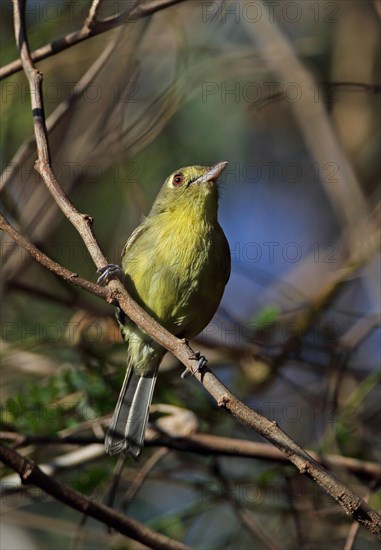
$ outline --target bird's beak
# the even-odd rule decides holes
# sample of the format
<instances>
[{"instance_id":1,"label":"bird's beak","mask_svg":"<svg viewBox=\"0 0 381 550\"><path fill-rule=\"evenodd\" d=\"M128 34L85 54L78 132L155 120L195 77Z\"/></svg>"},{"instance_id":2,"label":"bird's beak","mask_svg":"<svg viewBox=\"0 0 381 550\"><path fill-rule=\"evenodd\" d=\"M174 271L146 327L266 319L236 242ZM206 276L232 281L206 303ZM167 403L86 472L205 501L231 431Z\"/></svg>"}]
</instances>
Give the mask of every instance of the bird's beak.
<instances>
[{"instance_id":1,"label":"bird's beak","mask_svg":"<svg viewBox=\"0 0 381 550\"><path fill-rule=\"evenodd\" d=\"M210 182L208 181L216 182L219 177L222 173L228 164L228 162L226 161L222 161L208 168L206 172L201 176L191 183L203 184L202 183Z\"/></svg>"}]
</instances>

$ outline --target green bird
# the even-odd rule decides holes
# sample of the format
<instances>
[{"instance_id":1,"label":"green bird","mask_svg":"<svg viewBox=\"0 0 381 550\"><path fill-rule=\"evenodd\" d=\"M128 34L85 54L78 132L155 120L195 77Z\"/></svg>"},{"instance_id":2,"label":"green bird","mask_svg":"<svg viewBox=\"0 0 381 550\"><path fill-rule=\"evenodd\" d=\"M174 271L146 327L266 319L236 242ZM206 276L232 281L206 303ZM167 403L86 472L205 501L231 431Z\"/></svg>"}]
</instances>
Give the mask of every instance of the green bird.
<instances>
[{"instance_id":1,"label":"green bird","mask_svg":"<svg viewBox=\"0 0 381 550\"><path fill-rule=\"evenodd\" d=\"M210 167L194 166L179 169L166 179L148 215L132 234L125 246L122 255L122 274L119 266L109 265L100 270L99 283L104 284L117 275L136 302L172 334L180 338L192 338L201 332L211 320L219 305L230 274L230 252L228 242L218 221L218 191L217 180L228 164L225 160ZM106 452L112 455L122 452L129 453L136 461L141 453L152 397L160 363L167 351L119 310L117 317L128 348L128 363L126 375L105 441Z\"/></svg>"}]
</instances>

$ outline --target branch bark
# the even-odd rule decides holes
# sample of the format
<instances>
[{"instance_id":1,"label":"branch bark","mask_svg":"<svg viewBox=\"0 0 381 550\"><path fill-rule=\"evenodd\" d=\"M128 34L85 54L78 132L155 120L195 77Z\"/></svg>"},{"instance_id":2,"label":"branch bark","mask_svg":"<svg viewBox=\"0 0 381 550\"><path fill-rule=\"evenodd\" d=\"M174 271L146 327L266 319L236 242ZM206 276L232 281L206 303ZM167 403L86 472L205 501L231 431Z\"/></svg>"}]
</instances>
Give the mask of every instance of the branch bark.
<instances>
[{"instance_id":1,"label":"branch bark","mask_svg":"<svg viewBox=\"0 0 381 550\"><path fill-rule=\"evenodd\" d=\"M94 36L101 34L119 26L129 21L133 21L150 15L171 6L186 1L184 0L149 0L133 6L131 2L127 2L128 8L121 13L110 16L102 20L97 20L98 6L95 10L95 5L100 2L93 2L83 28L63 36L37 49L31 55L32 62L39 62L69 48ZM19 58L0 68L0 80L12 75L23 69L23 64Z\"/></svg>"},{"instance_id":2,"label":"branch bark","mask_svg":"<svg viewBox=\"0 0 381 550\"><path fill-rule=\"evenodd\" d=\"M111 303L113 299L110 289L102 287L87 280L82 278L77 274L67 269L51 259L23 236L8 222L4 216L0 213L0 229L6 232L26 251L39 263L61 278Z\"/></svg>"},{"instance_id":3,"label":"branch bark","mask_svg":"<svg viewBox=\"0 0 381 550\"><path fill-rule=\"evenodd\" d=\"M48 476L31 460L22 456L17 452L0 444L0 460L19 474L23 484L31 484L40 488L48 494L82 513L95 519L113 528L117 531L152 548L160 550L189 550L189 547L183 544L151 530L139 522L104 505L88 498L69 487Z\"/></svg>"},{"instance_id":4,"label":"branch bark","mask_svg":"<svg viewBox=\"0 0 381 550\"><path fill-rule=\"evenodd\" d=\"M146 431L145 443L146 447L163 447L181 452L210 456L225 456L247 458L272 461L289 464L289 459L272 445L261 442L218 436L206 433L194 433L186 436L174 433L170 435L163 433L162 429L157 430L154 425ZM323 466L329 469L346 471L377 484L381 484L381 468L378 463L334 454L330 454L322 456L311 450L306 450L308 454ZM1 440L11 442L13 447L20 448L29 445L45 444L52 445L72 445L87 446L95 444L103 444L103 439L93 436L70 435L65 437L41 435L26 435L14 432L8 432L2 431L0 435Z\"/></svg>"}]
</instances>

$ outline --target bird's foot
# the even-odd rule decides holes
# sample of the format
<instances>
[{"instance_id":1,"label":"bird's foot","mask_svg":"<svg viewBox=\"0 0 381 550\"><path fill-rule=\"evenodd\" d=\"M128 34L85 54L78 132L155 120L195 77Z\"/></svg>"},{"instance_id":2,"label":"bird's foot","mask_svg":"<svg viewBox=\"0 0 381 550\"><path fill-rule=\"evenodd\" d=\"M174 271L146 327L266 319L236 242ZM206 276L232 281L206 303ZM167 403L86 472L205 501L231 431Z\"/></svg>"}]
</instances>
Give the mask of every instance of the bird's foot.
<instances>
[{"instance_id":1,"label":"bird's foot","mask_svg":"<svg viewBox=\"0 0 381 550\"><path fill-rule=\"evenodd\" d=\"M196 370L192 372L188 369L187 369L181 374L181 378L184 379L191 375L193 375L197 372L201 371L201 370L207 363L207 359L198 351L194 353L188 358L191 360L195 360L197 361L197 365Z\"/></svg>"},{"instance_id":2,"label":"bird's foot","mask_svg":"<svg viewBox=\"0 0 381 550\"><path fill-rule=\"evenodd\" d=\"M97 273L101 273L97 280L97 283L102 286L106 286L111 280L119 279L122 283L124 279L124 274L122 270L119 265L113 264L107 264L107 265L97 270Z\"/></svg>"}]
</instances>

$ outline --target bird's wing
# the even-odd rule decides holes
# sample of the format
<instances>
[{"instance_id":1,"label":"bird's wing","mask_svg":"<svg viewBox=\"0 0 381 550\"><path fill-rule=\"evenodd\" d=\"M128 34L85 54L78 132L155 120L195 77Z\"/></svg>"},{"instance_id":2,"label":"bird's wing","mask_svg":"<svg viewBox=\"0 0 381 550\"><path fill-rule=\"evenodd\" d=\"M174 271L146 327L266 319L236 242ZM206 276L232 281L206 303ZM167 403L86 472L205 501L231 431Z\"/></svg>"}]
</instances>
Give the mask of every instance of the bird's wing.
<instances>
[{"instance_id":1,"label":"bird's wing","mask_svg":"<svg viewBox=\"0 0 381 550\"><path fill-rule=\"evenodd\" d=\"M147 226L144 222L138 226L132 233L128 239L122 251L122 258L124 258L127 253L132 246L136 241L147 229Z\"/></svg>"}]
</instances>

